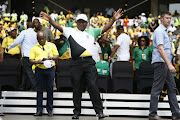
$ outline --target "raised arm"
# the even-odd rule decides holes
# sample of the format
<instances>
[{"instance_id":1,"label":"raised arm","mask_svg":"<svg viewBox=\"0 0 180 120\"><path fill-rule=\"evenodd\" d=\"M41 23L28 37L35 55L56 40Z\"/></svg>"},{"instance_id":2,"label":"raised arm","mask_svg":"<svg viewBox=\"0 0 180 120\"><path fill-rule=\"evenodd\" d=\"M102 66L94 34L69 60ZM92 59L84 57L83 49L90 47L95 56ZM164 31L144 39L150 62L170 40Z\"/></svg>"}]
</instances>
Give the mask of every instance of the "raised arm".
<instances>
[{"instance_id":1,"label":"raised arm","mask_svg":"<svg viewBox=\"0 0 180 120\"><path fill-rule=\"evenodd\" d=\"M39 16L43 19L44 19L50 22L52 26L56 28L61 32L63 32L63 30L62 26L53 20L51 18L49 14L45 14L47 13L41 11Z\"/></svg>"},{"instance_id":2,"label":"raised arm","mask_svg":"<svg viewBox=\"0 0 180 120\"><path fill-rule=\"evenodd\" d=\"M112 20L103 27L102 32L103 33L110 29L114 22L120 18L123 14L123 13L122 9L118 9L118 11L116 12L114 12Z\"/></svg>"}]
</instances>

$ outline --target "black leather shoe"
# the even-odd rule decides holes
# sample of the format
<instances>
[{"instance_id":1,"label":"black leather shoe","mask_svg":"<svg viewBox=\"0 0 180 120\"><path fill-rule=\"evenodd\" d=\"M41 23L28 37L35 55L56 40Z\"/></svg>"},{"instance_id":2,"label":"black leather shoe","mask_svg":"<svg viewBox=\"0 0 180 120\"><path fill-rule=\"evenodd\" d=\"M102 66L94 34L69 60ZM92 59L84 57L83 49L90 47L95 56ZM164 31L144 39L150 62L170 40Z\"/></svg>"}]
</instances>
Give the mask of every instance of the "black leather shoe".
<instances>
[{"instance_id":1,"label":"black leather shoe","mask_svg":"<svg viewBox=\"0 0 180 120\"><path fill-rule=\"evenodd\" d=\"M52 111L48 111L48 116L51 117L53 116L53 112Z\"/></svg>"},{"instance_id":2,"label":"black leather shoe","mask_svg":"<svg viewBox=\"0 0 180 120\"><path fill-rule=\"evenodd\" d=\"M172 117L172 120L180 120L180 116L175 116L177 117Z\"/></svg>"},{"instance_id":3,"label":"black leather shoe","mask_svg":"<svg viewBox=\"0 0 180 120\"><path fill-rule=\"evenodd\" d=\"M154 116L156 117L149 117L149 120L164 120L164 119L158 116Z\"/></svg>"},{"instance_id":4,"label":"black leather shoe","mask_svg":"<svg viewBox=\"0 0 180 120\"><path fill-rule=\"evenodd\" d=\"M102 113L98 113L100 114L97 114L98 119L102 119L105 118L104 114Z\"/></svg>"},{"instance_id":5,"label":"black leather shoe","mask_svg":"<svg viewBox=\"0 0 180 120\"><path fill-rule=\"evenodd\" d=\"M0 113L0 116L6 116L2 113Z\"/></svg>"},{"instance_id":6,"label":"black leather shoe","mask_svg":"<svg viewBox=\"0 0 180 120\"><path fill-rule=\"evenodd\" d=\"M79 119L79 115L74 114L72 117L72 119Z\"/></svg>"},{"instance_id":7,"label":"black leather shoe","mask_svg":"<svg viewBox=\"0 0 180 120\"><path fill-rule=\"evenodd\" d=\"M42 112L37 112L33 115L36 116L42 116Z\"/></svg>"}]
</instances>

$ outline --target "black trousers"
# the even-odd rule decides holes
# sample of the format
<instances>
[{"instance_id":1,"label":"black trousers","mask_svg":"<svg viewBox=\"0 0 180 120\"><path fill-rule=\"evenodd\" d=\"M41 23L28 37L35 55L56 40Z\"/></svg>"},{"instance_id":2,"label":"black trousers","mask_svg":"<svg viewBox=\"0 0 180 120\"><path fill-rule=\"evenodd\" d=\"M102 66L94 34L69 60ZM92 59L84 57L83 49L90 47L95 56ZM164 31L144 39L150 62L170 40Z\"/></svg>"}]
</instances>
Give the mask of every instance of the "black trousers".
<instances>
[{"instance_id":1,"label":"black trousers","mask_svg":"<svg viewBox=\"0 0 180 120\"><path fill-rule=\"evenodd\" d=\"M23 72L21 85L19 87L20 90L28 90L32 88L32 89L36 90L36 83L33 71L32 70L32 64L30 62L29 57L24 57L22 58L23 66Z\"/></svg>"},{"instance_id":2,"label":"black trousers","mask_svg":"<svg viewBox=\"0 0 180 120\"><path fill-rule=\"evenodd\" d=\"M95 66L95 61L91 58L93 57L84 57L86 58L73 59L71 63L71 69L73 80L73 96L74 110L74 114L79 115L81 112L81 107L82 89L83 89L81 85L82 85L83 81L83 77L85 79L85 83L87 84L89 94L92 101L92 103L96 113L97 114L101 112L103 112L102 102L100 97L99 90L96 84L97 78L97 74L98 76L97 70Z\"/></svg>"},{"instance_id":3,"label":"black trousers","mask_svg":"<svg viewBox=\"0 0 180 120\"><path fill-rule=\"evenodd\" d=\"M36 67L35 72L35 76L37 83L37 112L42 112L43 110L43 91L46 90L47 94L47 99L46 106L47 112L48 112L53 110L53 86L55 75L55 71L54 67L47 69L41 69Z\"/></svg>"},{"instance_id":4,"label":"black trousers","mask_svg":"<svg viewBox=\"0 0 180 120\"><path fill-rule=\"evenodd\" d=\"M157 116L158 102L159 96L161 92L163 89L165 82L167 83L167 88L168 96L170 107L172 114L173 117L178 116L180 116L180 111L176 95L176 85L173 74L171 73L170 72L166 63L160 62L159 63L155 63L153 64L154 72L154 77L153 84L151 92L151 98L150 103L149 116L153 117L156 116Z\"/></svg>"}]
</instances>

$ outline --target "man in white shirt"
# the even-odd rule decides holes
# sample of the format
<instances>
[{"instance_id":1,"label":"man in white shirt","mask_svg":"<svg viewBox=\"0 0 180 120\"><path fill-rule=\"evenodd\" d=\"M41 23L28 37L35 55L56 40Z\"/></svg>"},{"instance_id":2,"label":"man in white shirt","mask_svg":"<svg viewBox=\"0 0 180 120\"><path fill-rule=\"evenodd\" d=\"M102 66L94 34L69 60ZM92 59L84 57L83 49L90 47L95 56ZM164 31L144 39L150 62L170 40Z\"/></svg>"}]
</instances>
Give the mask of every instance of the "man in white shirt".
<instances>
[{"instance_id":1,"label":"man in white shirt","mask_svg":"<svg viewBox=\"0 0 180 120\"><path fill-rule=\"evenodd\" d=\"M37 34L33 29L34 26L32 22L28 22L27 25L27 30L22 31L20 34L12 44L8 47L7 51L20 44L21 44L21 50L23 66L23 71L22 82L19 88L19 90L26 90L31 89L31 86L33 90L36 90L36 82L34 78L34 75L32 69L32 64L30 64L29 57L31 48L38 43L37 38ZM29 83L28 80L30 81L32 85L27 84Z\"/></svg>"},{"instance_id":2,"label":"man in white shirt","mask_svg":"<svg viewBox=\"0 0 180 120\"><path fill-rule=\"evenodd\" d=\"M103 60L101 48L98 42L95 42L94 44L94 48L92 53L92 57L96 63L97 62L100 60Z\"/></svg>"},{"instance_id":3,"label":"man in white shirt","mask_svg":"<svg viewBox=\"0 0 180 120\"><path fill-rule=\"evenodd\" d=\"M73 119L79 119L79 115L81 114L81 101L82 93L81 88L82 78L85 77L86 83L88 87L88 91L91 97L92 103L98 118L102 119L105 117L103 113L103 108L98 88L96 84L97 76L97 70L95 66L95 62L92 58L92 55L94 47L94 42L96 38L105 32L109 29L110 29L114 22L122 16L122 9L119 9L118 11L114 13L112 20L108 23L102 28L94 28L86 30L85 30L87 26L88 22L88 17L84 14L79 14L76 19L77 27L77 29L72 28L68 27L64 27L58 24L57 22L53 21L51 17L47 14L43 12L40 13L40 17L50 22L55 28L59 29L60 32L63 32L63 34L68 40L70 44L70 50L72 59L71 66L72 77L73 87L73 95L74 111L73 109L74 114L72 118Z\"/></svg>"},{"instance_id":4,"label":"man in white shirt","mask_svg":"<svg viewBox=\"0 0 180 120\"><path fill-rule=\"evenodd\" d=\"M168 31L170 31L172 33L178 29L173 25L175 24L171 24L171 26L169 26Z\"/></svg>"},{"instance_id":5,"label":"man in white shirt","mask_svg":"<svg viewBox=\"0 0 180 120\"><path fill-rule=\"evenodd\" d=\"M108 61L110 64L111 59L114 55L116 52L118 59L117 57L117 61L129 61L130 57L130 51L129 53L130 47L130 39L129 34L128 36L125 32L124 34L124 30L123 26L117 26L117 32L119 35L117 39L116 45L115 46L110 56L109 57Z\"/></svg>"}]
</instances>

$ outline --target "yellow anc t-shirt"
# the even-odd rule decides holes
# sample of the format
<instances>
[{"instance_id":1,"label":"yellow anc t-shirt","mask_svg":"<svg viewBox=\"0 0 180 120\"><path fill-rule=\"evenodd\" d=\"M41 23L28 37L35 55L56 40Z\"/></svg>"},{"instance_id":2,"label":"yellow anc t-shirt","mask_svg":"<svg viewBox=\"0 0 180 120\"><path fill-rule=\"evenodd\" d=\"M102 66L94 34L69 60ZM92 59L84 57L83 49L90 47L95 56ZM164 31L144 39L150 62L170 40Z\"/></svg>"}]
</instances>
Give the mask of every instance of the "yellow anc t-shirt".
<instances>
[{"instance_id":1,"label":"yellow anc t-shirt","mask_svg":"<svg viewBox=\"0 0 180 120\"><path fill-rule=\"evenodd\" d=\"M43 60L43 58L48 59L48 56L53 57L55 55L59 55L58 51L54 43L51 43L46 41L45 45L43 46L38 43L33 47L32 47L30 51L30 55L29 59L33 59L37 61L38 60ZM45 64L36 64L35 66L40 68L43 69L48 69L43 65ZM44 50L43 48L44 46Z\"/></svg>"},{"instance_id":2,"label":"yellow anc t-shirt","mask_svg":"<svg viewBox=\"0 0 180 120\"><path fill-rule=\"evenodd\" d=\"M2 45L2 48L6 48L5 49L7 48L16 40L14 39L10 36L6 37L3 39ZM18 54L20 54L20 47L21 45L20 44L15 47L9 50L8 51L8 52L5 50L5 53L13 55Z\"/></svg>"}]
</instances>

